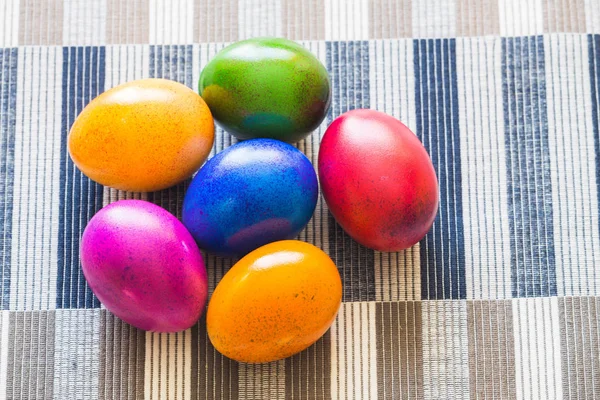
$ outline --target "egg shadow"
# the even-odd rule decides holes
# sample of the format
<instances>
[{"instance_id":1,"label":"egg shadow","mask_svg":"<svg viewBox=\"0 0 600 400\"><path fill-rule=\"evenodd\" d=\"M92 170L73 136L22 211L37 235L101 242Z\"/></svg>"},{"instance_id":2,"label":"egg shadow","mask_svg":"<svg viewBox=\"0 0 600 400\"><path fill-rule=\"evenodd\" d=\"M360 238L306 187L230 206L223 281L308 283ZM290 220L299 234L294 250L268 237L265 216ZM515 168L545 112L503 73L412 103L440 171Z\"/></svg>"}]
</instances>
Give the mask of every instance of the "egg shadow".
<instances>
[{"instance_id":1,"label":"egg shadow","mask_svg":"<svg viewBox=\"0 0 600 400\"><path fill-rule=\"evenodd\" d=\"M287 398L329 398L331 383L331 337L329 331L314 344L305 350L293 356L281 360L265 363L241 363L225 357L216 350L208 337L206 326L206 319L205 314L191 330L192 340L191 344L192 360L191 383L192 393L197 392L201 396L205 394L212 398L226 398L235 397L239 390L252 398L276 398L278 393L285 391Z\"/></svg>"}]
</instances>

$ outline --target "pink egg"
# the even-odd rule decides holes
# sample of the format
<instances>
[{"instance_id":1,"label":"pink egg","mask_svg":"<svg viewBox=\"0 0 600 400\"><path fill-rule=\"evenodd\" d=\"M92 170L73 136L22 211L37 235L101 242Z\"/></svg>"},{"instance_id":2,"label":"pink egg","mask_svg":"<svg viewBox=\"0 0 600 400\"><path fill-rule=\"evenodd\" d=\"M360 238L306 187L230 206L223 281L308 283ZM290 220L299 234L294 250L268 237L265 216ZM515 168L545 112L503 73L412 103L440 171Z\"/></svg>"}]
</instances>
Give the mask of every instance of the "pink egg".
<instances>
[{"instance_id":1,"label":"pink egg","mask_svg":"<svg viewBox=\"0 0 600 400\"><path fill-rule=\"evenodd\" d=\"M149 202L137 200L123 200L111 204L99 211L90 221L83 234L80 253L83 272L91 289L107 309L126 322L140 329L158 332L174 332L184 330L195 324L204 310L207 298L207 274L202 256L193 238L180 221L164 209Z\"/></svg>"}]
</instances>

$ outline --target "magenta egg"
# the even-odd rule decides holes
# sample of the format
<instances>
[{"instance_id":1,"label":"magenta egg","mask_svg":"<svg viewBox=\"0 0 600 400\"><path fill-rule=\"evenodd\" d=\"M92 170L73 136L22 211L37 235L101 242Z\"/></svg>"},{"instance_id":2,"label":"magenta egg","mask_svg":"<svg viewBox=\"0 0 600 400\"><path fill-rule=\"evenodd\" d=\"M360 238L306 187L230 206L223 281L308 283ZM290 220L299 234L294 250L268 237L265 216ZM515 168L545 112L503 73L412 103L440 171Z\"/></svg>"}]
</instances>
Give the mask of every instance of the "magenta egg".
<instances>
[{"instance_id":1,"label":"magenta egg","mask_svg":"<svg viewBox=\"0 0 600 400\"><path fill-rule=\"evenodd\" d=\"M203 258L193 238L180 221L166 210L149 202L137 200L121 200L105 207L92 218L85 229L81 243L81 261L84 275L91 289L107 309L126 322L140 329L157 332L174 332L184 330L194 325L204 311L207 298L207 276Z\"/></svg>"}]
</instances>

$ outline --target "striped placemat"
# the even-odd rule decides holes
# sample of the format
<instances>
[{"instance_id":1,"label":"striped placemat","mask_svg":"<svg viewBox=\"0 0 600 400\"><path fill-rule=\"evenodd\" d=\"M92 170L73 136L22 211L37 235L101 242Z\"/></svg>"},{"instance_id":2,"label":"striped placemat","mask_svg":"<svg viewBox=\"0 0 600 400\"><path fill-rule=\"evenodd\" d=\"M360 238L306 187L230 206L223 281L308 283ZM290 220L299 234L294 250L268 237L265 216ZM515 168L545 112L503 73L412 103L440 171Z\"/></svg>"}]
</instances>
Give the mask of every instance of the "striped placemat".
<instances>
[{"instance_id":1,"label":"striped placemat","mask_svg":"<svg viewBox=\"0 0 600 400\"><path fill-rule=\"evenodd\" d=\"M1 0L0 11L0 398L13 399L534 399L600 399L600 265L599 204L600 182L600 1L594 0L85 0ZM398 253L379 253L360 246L339 229L321 198L313 219L299 237L324 249L338 265L344 284L344 302L334 326L316 345L289 359L262 365L239 364L218 355L207 338L204 319L190 330L176 334L152 334L133 329L105 311L88 288L81 272L78 249L81 232L92 215L103 206L122 198L145 198L180 216L185 184L157 193L124 193L95 184L83 176L68 158L66 136L76 116L93 97L117 84L144 77L167 77L195 88L201 68L226 44L246 37L278 35L302 42L326 65L333 83L333 106L322 128L297 145L316 164L320 138L327 124L346 110L371 107L401 118L428 148L439 178L441 201L437 219L428 237L411 249ZM233 261L208 256L209 285L212 290ZM231 145L233 139L218 128L213 154Z\"/></svg>"}]
</instances>

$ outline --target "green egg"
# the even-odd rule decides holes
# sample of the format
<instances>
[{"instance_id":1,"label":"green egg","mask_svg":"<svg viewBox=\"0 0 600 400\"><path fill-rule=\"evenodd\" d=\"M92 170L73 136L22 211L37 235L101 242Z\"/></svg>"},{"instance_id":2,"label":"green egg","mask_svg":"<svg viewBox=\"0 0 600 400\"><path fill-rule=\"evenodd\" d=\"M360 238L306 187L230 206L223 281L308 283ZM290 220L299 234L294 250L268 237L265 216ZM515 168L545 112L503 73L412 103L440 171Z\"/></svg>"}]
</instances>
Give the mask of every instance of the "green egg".
<instances>
[{"instance_id":1,"label":"green egg","mask_svg":"<svg viewBox=\"0 0 600 400\"><path fill-rule=\"evenodd\" d=\"M199 92L211 110L214 118L224 129L239 139L264 138L272 138L291 143L301 140L318 127L328 112L331 101L331 84L326 69L318 59L304 47L290 40L279 38L255 38L234 43L220 51L204 68L199 78Z\"/></svg>"}]
</instances>

